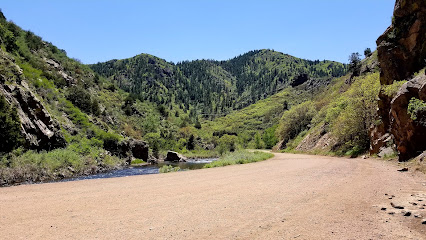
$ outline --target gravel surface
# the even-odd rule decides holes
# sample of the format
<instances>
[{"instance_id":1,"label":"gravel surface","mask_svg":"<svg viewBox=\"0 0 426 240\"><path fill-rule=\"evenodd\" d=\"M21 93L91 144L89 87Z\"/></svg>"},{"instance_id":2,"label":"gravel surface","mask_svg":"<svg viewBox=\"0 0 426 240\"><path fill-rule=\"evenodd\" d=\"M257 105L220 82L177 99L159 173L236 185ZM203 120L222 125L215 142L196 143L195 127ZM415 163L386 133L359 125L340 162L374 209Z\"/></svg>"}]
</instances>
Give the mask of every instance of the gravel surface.
<instances>
[{"instance_id":1,"label":"gravel surface","mask_svg":"<svg viewBox=\"0 0 426 240\"><path fill-rule=\"evenodd\" d=\"M398 171L397 166L391 163L370 159L353 159L287 154L277 154L273 159L256 163L165 174L28 185L0 188L0 239L216 239L426 239L426 225L421 223L423 219L404 215L401 210L391 207L391 201L404 206L404 211L415 211L418 216L426 217L423 205L426 201L426 175Z\"/></svg>"}]
</instances>

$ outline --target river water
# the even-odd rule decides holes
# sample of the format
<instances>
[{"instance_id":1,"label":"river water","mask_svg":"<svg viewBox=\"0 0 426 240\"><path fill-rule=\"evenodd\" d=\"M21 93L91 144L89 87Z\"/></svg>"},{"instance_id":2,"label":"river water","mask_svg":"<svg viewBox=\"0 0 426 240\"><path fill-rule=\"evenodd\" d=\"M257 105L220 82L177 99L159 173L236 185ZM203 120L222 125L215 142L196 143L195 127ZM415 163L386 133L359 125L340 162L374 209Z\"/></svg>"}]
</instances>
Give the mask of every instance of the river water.
<instances>
[{"instance_id":1,"label":"river water","mask_svg":"<svg viewBox=\"0 0 426 240\"><path fill-rule=\"evenodd\" d=\"M95 179L110 178L131 176L138 175L158 174L161 167L165 165L171 165L176 167L180 167L181 171L190 170L201 169L205 165L214 161L218 158L211 158L209 159L188 159L187 162L173 163L175 162L162 162L158 164L154 165L142 166L133 166L127 167L123 169L113 170L108 172L100 173L92 175L76 177L74 178L64 179L61 181L73 181L91 179Z\"/></svg>"}]
</instances>

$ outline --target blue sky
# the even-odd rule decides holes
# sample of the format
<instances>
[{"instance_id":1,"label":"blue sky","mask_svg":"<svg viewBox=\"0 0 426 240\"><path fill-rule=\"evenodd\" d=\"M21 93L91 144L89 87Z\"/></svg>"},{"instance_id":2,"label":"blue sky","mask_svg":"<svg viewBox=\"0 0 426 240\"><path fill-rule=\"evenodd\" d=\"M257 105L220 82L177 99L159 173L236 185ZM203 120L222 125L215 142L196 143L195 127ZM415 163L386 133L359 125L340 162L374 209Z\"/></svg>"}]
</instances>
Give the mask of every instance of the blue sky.
<instances>
[{"instance_id":1,"label":"blue sky","mask_svg":"<svg viewBox=\"0 0 426 240\"><path fill-rule=\"evenodd\" d=\"M323 59L347 62L351 52L362 52L367 47L375 49L375 41L386 29L390 24L395 0L387 0L244 0L148 0L70 0L66 1L50 0L2 0L0 6L5 16L26 30L30 30L46 40L67 51L68 56L79 59L84 63L90 63L131 57L141 53L148 53L175 62L184 60L205 59L225 60L251 50L267 48L286 53L297 57L314 60Z\"/></svg>"}]
</instances>

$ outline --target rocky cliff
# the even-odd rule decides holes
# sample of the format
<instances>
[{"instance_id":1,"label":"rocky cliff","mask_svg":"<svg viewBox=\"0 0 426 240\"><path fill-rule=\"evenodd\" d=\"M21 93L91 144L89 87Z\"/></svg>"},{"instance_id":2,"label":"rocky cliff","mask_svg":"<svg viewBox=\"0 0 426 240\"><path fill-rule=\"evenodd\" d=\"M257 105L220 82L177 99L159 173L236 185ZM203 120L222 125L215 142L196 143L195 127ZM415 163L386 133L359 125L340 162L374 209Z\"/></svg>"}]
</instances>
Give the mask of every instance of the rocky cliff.
<instances>
[{"instance_id":1,"label":"rocky cliff","mask_svg":"<svg viewBox=\"0 0 426 240\"><path fill-rule=\"evenodd\" d=\"M424 133L424 126L410 118L408 114L408 107L410 99L414 97L425 101L423 92L424 86L424 77L412 78L413 74L425 67L426 51L426 1L410 0L397 0L395 6L392 24L377 40L378 49L378 56L381 70L380 81L382 86L382 90L379 95L379 115L381 119L381 124L375 127L371 134L371 153L377 153L381 148L385 146L387 141L393 136L401 162L407 160L417 155L421 151L426 150L426 136ZM401 87L396 96L385 93L384 89L395 82L395 81L408 80L408 82Z\"/></svg>"},{"instance_id":2,"label":"rocky cliff","mask_svg":"<svg viewBox=\"0 0 426 240\"><path fill-rule=\"evenodd\" d=\"M21 69L13 62L13 58L8 57L8 55L0 49L0 59L2 66L6 66L0 72L0 93L5 97L7 102L17 109L17 111L21 124L21 133L25 140L25 145L27 148L41 150L50 150L66 146L66 142L61 132L59 124L52 117L41 102L31 90L26 82Z\"/></svg>"}]
</instances>

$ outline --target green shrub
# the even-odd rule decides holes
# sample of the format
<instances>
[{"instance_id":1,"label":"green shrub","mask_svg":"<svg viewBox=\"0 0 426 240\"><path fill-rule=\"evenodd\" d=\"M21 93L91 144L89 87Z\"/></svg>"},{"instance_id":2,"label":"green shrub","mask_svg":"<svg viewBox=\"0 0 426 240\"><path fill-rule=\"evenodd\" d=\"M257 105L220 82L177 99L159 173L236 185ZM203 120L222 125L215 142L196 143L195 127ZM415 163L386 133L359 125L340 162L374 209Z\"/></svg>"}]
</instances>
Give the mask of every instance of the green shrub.
<instances>
[{"instance_id":1,"label":"green shrub","mask_svg":"<svg viewBox=\"0 0 426 240\"><path fill-rule=\"evenodd\" d=\"M81 127L86 128L90 127L91 125L87 117L84 113L82 113L80 109L76 108L70 101L66 100L62 100L61 103L63 106L63 110L66 112L73 123Z\"/></svg>"},{"instance_id":2,"label":"green shrub","mask_svg":"<svg viewBox=\"0 0 426 240\"><path fill-rule=\"evenodd\" d=\"M289 110L284 113L280 121L279 127L276 129L277 133L280 137L284 144L285 144L290 140L294 138L301 132L308 128L311 121L317 112L312 101L308 101L293 107Z\"/></svg>"},{"instance_id":3,"label":"green shrub","mask_svg":"<svg viewBox=\"0 0 426 240\"><path fill-rule=\"evenodd\" d=\"M9 152L18 147L24 142L24 140L21 134L21 125L18 114L16 109L11 107L7 102L3 95L0 95L0 152Z\"/></svg>"},{"instance_id":4,"label":"green shrub","mask_svg":"<svg viewBox=\"0 0 426 240\"><path fill-rule=\"evenodd\" d=\"M146 162L140 159L135 159L131 161L131 165L136 165L146 163Z\"/></svg>"},{"instance_id":5,"label":"green shrub","mask_svg":"<svg viewBox=\"0 0 426 240\"><path fill-rule=\"evenodd\" d=\"M388 85L382 86L382 90L384 94L392 98L394 97L402 85L408 81L402 80L404 81L395 81L390 85Z\"/></svg>"},{"instance_id":6,"label":"green shrub","mask_svg":"<svg viewBox=\"0 0 426 240\"><path fill-rule=\"evenodd\" d=\"M162 166L159 170L159 173L163 173L176 172L180 171L180 167L174 167L171 165L166 165Z\"/></svg>"},{"instance_id":7,"label":"green shrub","mask_svg":"<svg viewBox=\"0 0 426 240\"><path fill-rule=\"evenodd\" d=\"M271 127L267 129L266 129L262 137L262 139L265 144L265 148L270 149L272 149L278 142L278 140L275 134L276 130L278 126L279 125L275 125Z\"/></svg>"},{"instance_id":8,"label":"green shrub","mask_svg":"<svg viewBox=\"0 0 426 240\"><path fill-rule=\"evenodd\" d=\"M408 113L413 121L417 120L421 113L424 113L426 110L426 103L423 101L419 99L413 97L412 99L411 97L408 107Z\"/></svg>"},{"instance_id":9,"label":"green shrub","mask_svg":"<svg viewBox=\"0 0 426 240\"><path fill-rule=\"evenodd\" d=\"M236 144L238 140L238 138L237 136L225 134L219 139L217 148L218 152L222 155L223 153L231 151L232 152L236 150L237 148Z\"/></svg>"},{"instance_id":10,"label":"green shrub","mask_svg":"<svg viewBox=\"0 0 426 240\"><path fill-rule=\"evenodd\" d=\"M254 141L255 149L262 149L264 146L264 144L259 133L257 131L254 137Z\"/></svg>"},{"instance_id":11,"label":"green shrub","mask_svg":"<svg viewBox=\"0 0 426 240\"><path fill-rule=\"evenodd\" d=\"M87 113L91 113L92 111L92 101L90 93L82 87L80 86L73 86L68 89L67 94L67 99L71 101L72 103L83 111Z\"/></svg>"},{"instance_id":12,"label":"green shrub","mask_svg":"<svg viewBox=\"0 0 426 240\"><path fill-rule=\"evenodd\" d=\"M331 104L328 110L326 120L331 125L331 132L337 141L334 149L333 150L342 155L346 154L354 156L368 150L370 143L368 132L370 127L375 121L377 118L377 96L380 90L379 73L375 73L356 79L349 90Z\"/></svg>"}]
</instances>

